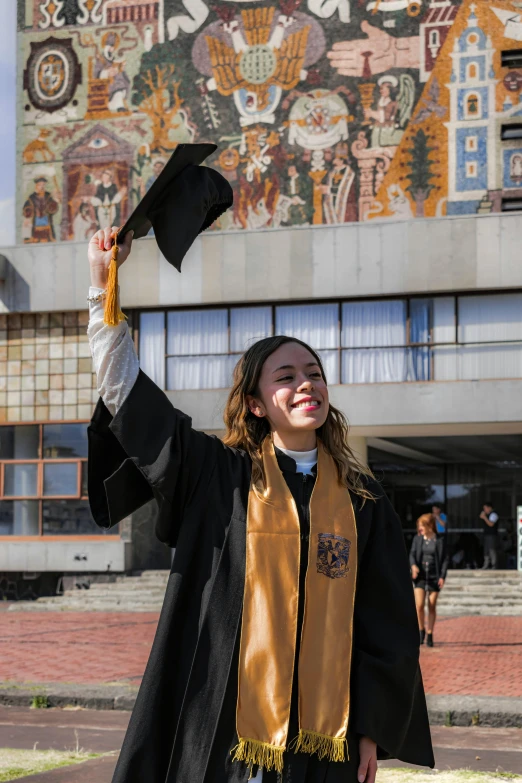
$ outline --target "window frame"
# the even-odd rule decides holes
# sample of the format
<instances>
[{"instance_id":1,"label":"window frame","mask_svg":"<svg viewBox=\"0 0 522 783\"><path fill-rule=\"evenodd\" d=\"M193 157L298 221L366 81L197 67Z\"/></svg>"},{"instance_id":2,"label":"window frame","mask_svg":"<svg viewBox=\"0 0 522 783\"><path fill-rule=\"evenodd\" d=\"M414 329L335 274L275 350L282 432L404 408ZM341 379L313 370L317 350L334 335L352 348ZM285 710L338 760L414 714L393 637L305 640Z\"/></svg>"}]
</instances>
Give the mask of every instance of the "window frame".
<instances>
[{"instance_id":1,"label":"window frame","mask_svg":"<svg viewBox=\"0 0 522 783\"><path fill-rule=\"evenodd\" d=\"M341 385L342 350L368 350L368 347L356 346L348 348L342 346L343 312L343 304L353 302L406 301L406 344L393 347L408 349L416 348L457 347L464 345L517 344L520 340L493 340L462 344L459 339L459 301L467 297L506 294L522 294L522 287L502 290L494 289L486 289L482 291L458 291L399 295L389 294L381 296L369 295L352 298L329 298L282 300L268 300L256 302L235 302L231 304L222 303L187 305L172 307L161 306L133 310L132 321L135 326L134 331L135 346L139 346L139 340L136 334L139 330L141 312L162 311L166 315L169 310L189 310L228 309L229 335L228 344L230 348L230 310L238 308L270 307L272 315L272 334L275 334L276 308L280 306L305 306L317 304L338 304L338 314L339 343L337 348L317 349L319 353L323 351L338 351L338 379L334 382L328 377L329 385ZM453 316L453 330L454 338L452 342L434 342L433 316L429 323L429 342L412 342L411 337L411 301L440 299L454 299ZM430 352L431 371L429 380L418 382L436 383L433 377L435 360L434 351ZM243 354L231 351L227 354L216 354L220 356L235 356L239 357ZM178 358L165 352L165 379L167 358ZM388 348L391 346L371 346L371 349ZM183 391L200 391L201 389L187 389ZM404 383L419 381L400 381Z\"/></svg>"},{"instance_id":2,"label":"window frame","mask_svg":"<svg viewBox=\"0 0 522 783\"><path fill-rule=\"evenodd\" d=\"M88 461L88 457L79 457L65 458L61 457L43 458L43 434L45 425L70 424L79 424L88 426L89 422L84 420L45 420L36 422L19 421L1 423L0 427L11 427L34 426L39 427L38 450L38 457L17 459L0 459L0 501L7 502L25 500L38 502L38 535L0 535L0 542L11 542L16 541L39 542L53 541L58 542L87 541L106 541L108 536L111 540L121 540L120 533L82 534L48 534L43 532L43 507L45 502L58 500L73 501L88 501L88 496L82 493L82 475L84 468ZM72 495L44 495L44 465L49 464L62 464L60 463L77 464L76 483L76 493ZM37 493L33 495L5 495L5 468L6 464L37 464Z\"/></svg>"}]
</instances>

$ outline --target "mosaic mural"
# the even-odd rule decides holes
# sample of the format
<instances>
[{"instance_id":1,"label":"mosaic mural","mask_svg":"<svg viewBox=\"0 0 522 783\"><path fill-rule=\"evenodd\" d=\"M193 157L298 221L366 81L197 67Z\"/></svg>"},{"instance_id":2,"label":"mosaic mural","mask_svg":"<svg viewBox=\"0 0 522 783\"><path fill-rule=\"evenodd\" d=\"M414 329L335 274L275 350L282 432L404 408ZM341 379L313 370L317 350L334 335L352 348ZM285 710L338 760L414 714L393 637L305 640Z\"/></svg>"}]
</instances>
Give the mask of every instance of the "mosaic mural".
<instances>
[{"instance_id":1,"label":"mosaic mural","mask_svg":"<svg viewBox=\"0 0 522 783\"><path fill-rule=\"evenodd\" d=\"M19 0L19 40L23 69L19 115L19 242L84 241L96 228L121 223L157 177L171 151L181 142L214 141L220 148L211 163L227 177L235 189L235 206L215 227L228 230L498 211L503 194L522 192L522 146L516 142L500 147L500 125L521 114L522 70L501 68L501 50L522 48L522 2L512 0L215 0Z\"/></svg>"}]
</instances>

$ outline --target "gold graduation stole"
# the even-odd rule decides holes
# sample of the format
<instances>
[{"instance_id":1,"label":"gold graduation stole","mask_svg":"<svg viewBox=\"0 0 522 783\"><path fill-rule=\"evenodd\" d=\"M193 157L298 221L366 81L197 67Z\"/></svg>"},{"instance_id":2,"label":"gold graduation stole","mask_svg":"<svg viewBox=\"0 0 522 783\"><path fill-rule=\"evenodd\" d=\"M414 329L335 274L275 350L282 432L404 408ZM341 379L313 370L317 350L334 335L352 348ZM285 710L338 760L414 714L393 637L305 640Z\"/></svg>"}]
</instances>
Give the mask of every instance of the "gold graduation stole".
<instances>
[{"instance_id":1,"label":"gold graduation stole","mask_svg":"<svg viewBox=\"0 0 522 783\"><path fill-rule=\"evenodd\" d=\"M300 527L297 507L278 465L271 436L263 441L262 452L266 486L261 498L250 486L247 515L246 566L239 666L239 682L236 720L239 743L234 750L234 759L266 769L283 770L283 754L287 746L297 629L300 551ZM305 587L305 607L298 667L299 730L294 749L334 761L343 761L348 753L346 739L349 714L353 618L357 565L357 533L354 513L348 489L339 483L335 463L318 441L317 477L310 504L309 556Z\"/></svg>"}]
</instances>

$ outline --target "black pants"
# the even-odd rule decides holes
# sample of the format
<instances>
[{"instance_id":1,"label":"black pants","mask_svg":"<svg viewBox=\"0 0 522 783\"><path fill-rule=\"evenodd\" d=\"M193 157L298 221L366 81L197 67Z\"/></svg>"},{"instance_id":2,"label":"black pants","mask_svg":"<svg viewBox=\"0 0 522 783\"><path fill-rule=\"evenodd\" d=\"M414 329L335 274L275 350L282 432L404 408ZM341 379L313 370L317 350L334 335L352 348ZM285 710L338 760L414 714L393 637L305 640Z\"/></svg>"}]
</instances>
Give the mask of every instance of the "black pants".
<instances>
[{"instance_id":1,"label":"black pants","mask_svg":"<svg viewBox=\"0 0 522 783\"><path fill-rule=\"evenodd\" d=\"M359 753L358 740L349 734L348 739L349 761L341 763L336 762L320 761L316 755L286 753L285 767L282 775L274 772L263 772L263 783L357 783L357 772L359 764Z\"/></svg>"},{"instance_id":2,"label":"black pants","mask_svg":"<svg viewBox=\"0 0 522 783\"><path fill-rule=\"evenodd\" d=\"M484 562L483 567L497 569L498 551L498 536L492 536L484 535Z\"/></svg>"}]
</instances>

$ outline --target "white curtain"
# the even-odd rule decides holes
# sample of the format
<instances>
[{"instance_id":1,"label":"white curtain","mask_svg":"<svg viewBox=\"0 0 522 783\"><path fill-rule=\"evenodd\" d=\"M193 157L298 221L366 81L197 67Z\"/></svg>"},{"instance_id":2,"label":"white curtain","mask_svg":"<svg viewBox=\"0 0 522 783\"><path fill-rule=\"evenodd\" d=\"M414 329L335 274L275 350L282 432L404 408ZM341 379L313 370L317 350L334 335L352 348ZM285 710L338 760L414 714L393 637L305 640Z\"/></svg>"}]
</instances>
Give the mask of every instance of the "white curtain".
<instances>
[{"instance_id":1,"label":"white curtain","mask_svg":"<svg viewBox=\"0 0 522 783\"><path fill-rule=\"evenodd\" d=\"M140 317L139 346L140 365L142 369L161 389L165 389L165 316L164 312L151 312L147 313L142 313Z\"/></svg>"},{"instance_id":2,"label":"white curtain","mask_svg":"<svg viewBox=\"0 0 522 783\"><path fill-rule=\"evenodd\" d=\"M516 378L522 378L522 344L499 344L492 343L481 345L470 345L439 347L434 349L434 379L438 381L455 380L474 380Z\"/></svg>"},{"instance_id":3,"label":"white curtain","mask_svg":"<svg viewBox=\"0 0 522 783\"><path fill-rule=\"evenodd\" d=\"M459 343L490 342L508 340L522 340L522 294L494 294L496 295L468 296L459 298Z\"/></svg>"},{"instance_id":4,"label":"white curtain","mask_svg":"<svg viewBox=\"0 0 522 783\"><path fill-rule=\"evenodd\" d=\"M387 300L383 301L355 302L342 304L342 346L348 348L355 347L404 346L406 342L406 302L402 300Z\"/></svg>"},{"instance_id":5,"label":"white curtain","mask_svg":"<svg viewBox=\"0 0 522 783\"><path fill-rule=\"evenodd\" d=\"M339 352L336 350L321 350L317 352L321 360L328 384L332 385L340 383L339 372Z\"/></svg>"},{"instance_id":6,"label":"white curtain","mask_svg":"<svg viewBox=\"0 0 522 783\"><path fill-rule=\"evenodd\" d=\"M375 349L342 350L342 383L369 383L402 382L408 380L408 362L407 351L403 348L381 348Z\"/></svg>"},{"instance_id":7,"label":"white curtain","mask_svg":"<svg viewBox=\"0 0 522 783\"><path fill-rule=\"evenodd\" d=\"M455 302L455 297L435 297L433 300L433 344L450 343L455 343L456 339Z\"/></svg>"},{"instance_id":8,"label":"white curtain","mask_svg":"<svg viewBox=\"0 0 522 783\"><path fill-rule=\"evenodd\" d=\"M251 308L232 308L230 312L230 350L234 352L244 352L253 344L262 339L272 335L272 312L270 307L253 307Z\"/></svg>"},{"instance_id":9,"label":"white curtain","mask_svg":"<svg viewBox=\"0 0 522 783\"><path fill-rule=\"evenodd\" d=\"M167 362L167 386L168 390L200 389L217 389L231 387L233 369L238 360L239 355L216 355L214 356L186 356L168 357Z\"/></svg>"},{"instance_id":10,"label":"white curtain","mask_svg":"<svg viewBox=\"0 0 522 783\"><path fill-rule=\"evenodd\" d=\"M339 331L338 314L339 310L337 304L319 304L314 305L280 306L276 308L276 334L295 337L310 345L315 350L339 347Z\"/></svg>"},{"instance_id":11,"label":"white curtain","mask_svg":"<svg viewBox=\"0 0 522 783\"><path fill-rule=\"evenodd\" d=\"M39 506L38 501L30 500L18 500L13 502L13 525L12 534L19 536L39 535Z\"/></svg>"},{"instance_id":12,"label":"white curtain","mask_svg":"<svg viewBox=\"0 0 522 783\"><path fill-rule=\"evenodd\" d=\"M167 316L167 353L174 356L206 354L228 354L228 314L226 309L207 310L170 311Z\"/></svg>"}]
</instances>

